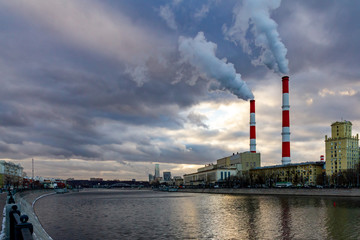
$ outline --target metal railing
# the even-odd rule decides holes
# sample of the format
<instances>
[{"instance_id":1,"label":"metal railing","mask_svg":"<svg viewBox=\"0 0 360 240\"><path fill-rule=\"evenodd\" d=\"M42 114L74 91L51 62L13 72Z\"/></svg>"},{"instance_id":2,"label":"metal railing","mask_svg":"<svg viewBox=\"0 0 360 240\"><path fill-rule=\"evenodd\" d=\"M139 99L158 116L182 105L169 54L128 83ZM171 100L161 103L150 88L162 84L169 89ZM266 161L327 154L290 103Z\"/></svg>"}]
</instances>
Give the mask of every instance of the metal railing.
<instances>
[{"instance_id":1,"label":"metal railing","mask_svg":"<svg viewBox=\"0 0 360 240\"><path fill-rule=\"evenodd\" d=\"M28 221L29 217L26 215L21 215L21 213L18 209L18 207L15 203L14 199L10 191L9 192L7 203L12 207L8 207L9 211L7 211L7 216L6 221L8 222L7 227L10 229L6 232L8 233L7 239L14 240L33 240L32 233L33 235L33 226L30 222L29 224Z\"/></svg>"}]
</instances>

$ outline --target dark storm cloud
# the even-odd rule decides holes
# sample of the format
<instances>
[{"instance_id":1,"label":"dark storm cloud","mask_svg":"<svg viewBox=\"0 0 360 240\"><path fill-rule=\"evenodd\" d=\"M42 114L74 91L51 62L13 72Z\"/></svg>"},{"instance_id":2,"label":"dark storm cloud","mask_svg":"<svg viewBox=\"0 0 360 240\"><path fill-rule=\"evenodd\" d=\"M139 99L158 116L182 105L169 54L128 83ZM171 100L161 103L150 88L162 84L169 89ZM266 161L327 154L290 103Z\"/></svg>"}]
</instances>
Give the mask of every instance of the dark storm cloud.
<instances>
[{"instance_id":1,"label":"dark storm cloud","mask_svg":"<svg viewBox=\"0 0 360 240\"><path fill-rule=\"evenodd\" d=\"M168 148L162 149L160 157L158 162L169 162L168 159L171 159L171 162L177 163L196 164L205 164L211 162L228 154L227 152L221 149L209 147L208 145L192 144L188 144L190 145L186 145L186 149Z\"/></svg>"},{"instance_id":2,"label":"dark storm cloud","mask_svg":"<svg viewBox=\"0 0 360 240\"><path fill-rule=\"evenodd\" d=\"M204 115L198 113L192 112L186 117L188 118L190 122L200 127L208 128L208 125L207 125L202 121L207 120L207 117Z\"/></svg>"},{"instance_id":3,"label":"dark storm cloud","mask_svg":"<svg viewBox=\"0 0 360 240\"><path fill-rule=\"evenodd\" d=\"M158 81L151 84L146 83L140 88L132 81L125 76L120 79L103 79L75 72L40 70L42 74L38 76L28 77L29 87L22 85L15 89L11 93L8 89L6 94L7 98L2 98L3 106L0 119L3 127L7 127L8 133L4 133L2 139L7 140L11 132L19 132L26 131L27 133L23 140L33 141L43 144L63 149L65 151L54 153L58 155L62 155L67 158L74 156L88 158L101 158L101 154L83 147L85 145L101 145L108 142L107 137L102 135L97 129L98 122L93 119L110 119L132 125L142 125L167 128L181 128L184 120L178 116L177 110L182 107L189 106L198 101L193 96L201 95L206 86L200 83L195 87L182 82L175 84ZM19 104L9 104L16 97ZM20 129L10 129L15 126Z\"/></svg>"},{"instance_id":4,"label":"dark storm cloud","mask_svg":"<svg viewBox=\"0 0 360 240\"><path fill-rule=\"evenodd\" d=\"M23 127L29 124L28 123L27 117L20 112L15 109L5 106L0 104L0 112L2 113L0 116L0 124L1 126L10 127Z\"/></svg>"},{"instance_id":5,"label":"dark storm cloud","mask_svg":"<svg viewBox=\"0 0 360 240\"><path fill-rule=\"evenodd\" d=\"M228 139L226 140L236 141L240 139L249 139L249 132L241 131L232 131L234 132L230 132L226 134L222 137L223 140Z\"/></svg>"},{"instance_id":6,"label":"dark storm cloud","mask_svg":"<svg viewBox=\"0 0 360 240\"><path fill-rule=\"evenodd\" d=\"M0 143L0 151L3 153L9 154L8 153L12 154L15 152L6 144Z\"/></svg>"},{"instance_id":7,"label":"dark storm cloud","mask_svg":"<svg viewBox=\"0 0 360 240\"><path fill-rule=\"evenodd\" d=\"M360 6L360 3L356 1L302 1L297 2L283 1L280 9L274 13L274 18L284 24L280 24L281 33L287 46L293 50L289 52L291 73L293 74L302 70L303 71L315 66L321 67L322 69L335 68L343 68L354 67L360 59L360 55L352 53L360 51L360 47L358 43L360 39L360 31L357 25L359 18L357 13Z\"/></svg>"},{"instance_id":8,"label":"dark storm cloud","mask_svg":"<svg viewBox=\"0 0 360 240\"><path fill-rule=\"evenodd\" d=\"M105 159L104 153L96 147L108 144L122 144L122 139L110 138L97 129L109 120L116 121L131 125L141 125L165 128L181 128L184 121L178 114L178 110L198 102L202 95L206 94L207 83L199 80L195 86L191 86L184 81L172 83L177 70L177 65L173 57L166 67L155 58L149 58L146 64L149 80L140 86L124 71L126 63L79 49L75 49L68 44L60 43L53 37L49 36L45 29L39 28L29 32L16 32L13 40L4 40L0 50L1 56L0 67L3 72L8 71L2 78L0 118L3 133L1 139L7 143L20 143L19 148L26 142L34 142L50 148L42 147L40 151L32 150L24 151L22 156L31 155L41 155L51 157L62 157L67 158L76 157L88 159ZM8 47L15 43L19 47L10 51ZM17 20L16 25L25 26L29 24ZM31 39L36 35L37 41L23 41L27 38ZM152 155L148 154L141 160L146 161ZM141 137L130 141L139 142ZM12 53L14 54L12 58L6 58Z\"/></svg>"}]
</instances>

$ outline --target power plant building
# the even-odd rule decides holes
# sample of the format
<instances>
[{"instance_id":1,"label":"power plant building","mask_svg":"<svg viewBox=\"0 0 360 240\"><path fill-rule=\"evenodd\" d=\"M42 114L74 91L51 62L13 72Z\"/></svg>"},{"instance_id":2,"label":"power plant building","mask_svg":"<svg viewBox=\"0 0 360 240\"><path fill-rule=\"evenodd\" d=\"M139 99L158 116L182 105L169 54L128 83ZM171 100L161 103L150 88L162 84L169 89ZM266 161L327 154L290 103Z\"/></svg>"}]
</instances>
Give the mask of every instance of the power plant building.
<instances>
[{"instance_id":1,"label":"power plant building","mask_svg":"<svg viewBox=\"0 0 360 240\"><path fill-rule=\"evenodd\" d=\"M292 163L284 165L280 165L268 166L251 169L250 172L252 179L258 182L263 182L268 185L272 185L277 183L286 182L290 183L294 185L299 184L303 184L314 185L318 184L324 180L323 175L324 161L317 161L319 162L314 162Z\"/></svg>"},{"instance_id":2,"label":"power plant building","mask_svg":"<svg viewBox=\"0 0 360 240\"><path fill-rule=\"evenodd\" d=\"M208 164L203 167L198 169L196 173L193 173L184 175L184 184L188 186L193 184L194 186L204 184L213 184L218 183L225 182L235 176L241 176L244 171L249 171L251 168L260 167L260 153L244 152L242 153L237 153L230 156L218 159L216 164Z\"/></svg>"},{"instance_id":3,"label":"power plant building","mask_svg":"<svg viewBox=\"0 0 360 240\"><path fill-rule=\"evenodd\" d=\"M352 123L349 121L343 121L339 122L337 121L331 125L331 137L325 136L326 166L326 175L331 176L331 175L340 173L342 171L349 169L355 169L359 162L359 135L352 136Z\"/></svg>"}]
</instances>

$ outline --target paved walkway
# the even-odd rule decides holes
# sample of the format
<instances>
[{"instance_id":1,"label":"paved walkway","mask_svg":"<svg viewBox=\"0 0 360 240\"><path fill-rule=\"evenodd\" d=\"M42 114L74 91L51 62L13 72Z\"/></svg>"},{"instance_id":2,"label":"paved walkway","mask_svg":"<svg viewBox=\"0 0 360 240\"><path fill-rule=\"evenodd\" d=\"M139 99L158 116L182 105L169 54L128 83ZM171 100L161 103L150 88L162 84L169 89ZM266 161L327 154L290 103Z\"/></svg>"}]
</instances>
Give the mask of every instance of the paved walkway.
<instances>
[{"instance_id":1,"label":"paved walkway","mask_svg":"<svg viewBox=\"0 0 360 240\"><path fill-rule=\"evenodd\" d=\"M37 218L37 217L33 210L32 205L33 201L40 196L47 193L53 193L53 191L45 190L35 190L31 191L28 191L20 192L15 195L15 202L20 205L21 211L22 213L26 213L27 214L29 218L29 222L33 224L34 230L33 239L37 240L38 239L44 240L45 239L52 239L44 230L41 225ZM0 194L0 208L2 212L6 204L7 196L7 192L5 192ZM0 223L0 233L2 230L2 220Z\"/></svg>"},{"instance_id":2,"label":"paved walkway","mask_svg":"<svg viewBox=\"0 0 360 240\"><path fill-rule=\"evenodd\" d=\"M0 194L0 210L2 214L3 212L3 210L5 206L7 197L7 193L5 192L4 192ZM0 233L2 230L2 221L1 219L0 228Z\"/></svg>"},{"instance_id":3,"label":"paved walkway","mask_svg":"<svg viewBox=\"0 0 360 240\"><path fill-rule=\"evenodd\" d=\"M15 195L15 199L16 203L20 204L21 210L24 213L29 216L29 222L33 224L34 231L33 235L33 239L38 240L36 239L45 240L52 239L46 232L43 228L33 209L32 205L33 201L42 195L47 194L55 194L53 190L31 190L33 191L28 191L20 192Z\"/></svg>"}]
</instances>

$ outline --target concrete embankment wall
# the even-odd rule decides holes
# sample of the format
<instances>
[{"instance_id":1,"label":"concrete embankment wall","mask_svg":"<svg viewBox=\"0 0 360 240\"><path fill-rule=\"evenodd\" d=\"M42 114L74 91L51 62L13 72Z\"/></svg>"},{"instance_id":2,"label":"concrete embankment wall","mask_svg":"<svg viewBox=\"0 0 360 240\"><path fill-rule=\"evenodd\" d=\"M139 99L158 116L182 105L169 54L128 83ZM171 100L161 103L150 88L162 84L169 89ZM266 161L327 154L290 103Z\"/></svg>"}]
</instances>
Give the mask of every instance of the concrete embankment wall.
<instances>
[{"instance_id":1,"label":"concrete embankment wall","mask_svg":"<svg viewBox=\"0 0 360 240\"><path fill-rule=\"evenodd\" d=\"M16 204L19 204L21 213L24 214L28 215L29 219L28 223L29 222L33 224L34 231L33 236L34 239L43 240L47 240L52 239L46 232L43 228L36 215L33 208L33 203L38 199L44 196L51 194L55 194L53 190L49 191L50 190L36 190L34 191L29 191L15 194L15 198Z\"/></svg>"},{"instance_id":2,"label":"concrete embankment wall","mask_svg":"<svg viewBox=\"0 0 360 240\"><path fill-rule=\"evenodd\" d=\"M200 193L223 194L249 195L282 195L305 196L327 196L348 197L360 197L360 189L301 189L281 188L261 189L243 188L239 189L223 188L218 189L179 189L180 192Z\"/></svg>"}]
</instances>

